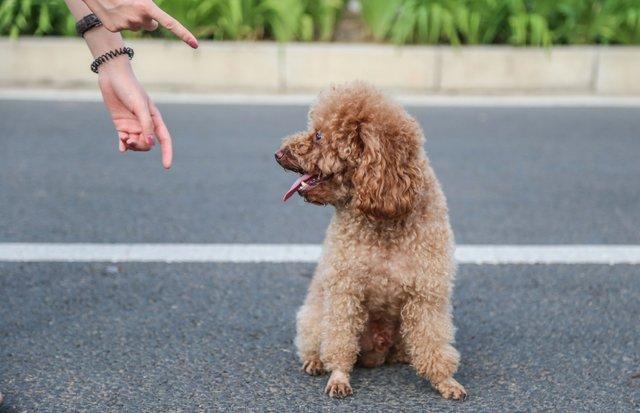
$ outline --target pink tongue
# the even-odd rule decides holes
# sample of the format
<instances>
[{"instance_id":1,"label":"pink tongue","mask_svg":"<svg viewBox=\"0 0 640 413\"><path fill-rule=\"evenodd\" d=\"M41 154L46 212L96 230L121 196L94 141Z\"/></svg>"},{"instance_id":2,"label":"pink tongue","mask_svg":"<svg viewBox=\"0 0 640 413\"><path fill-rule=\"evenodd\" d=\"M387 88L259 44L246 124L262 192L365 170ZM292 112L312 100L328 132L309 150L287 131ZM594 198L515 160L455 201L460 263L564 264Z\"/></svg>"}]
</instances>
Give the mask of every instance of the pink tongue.
<instances>
[{"instance_id":1,"label":"pink tongue","mask_svg":"<svg viewBox=\"0 0 640 413\"><path fill-rule=\"evenodd\" d=\"M285 193L282 199L284 203L285 202L299 189L303 182L311 178L313 176L309 174L305 174L297 179L292 185L289 190Z\"/></svg>"}]
</instances>

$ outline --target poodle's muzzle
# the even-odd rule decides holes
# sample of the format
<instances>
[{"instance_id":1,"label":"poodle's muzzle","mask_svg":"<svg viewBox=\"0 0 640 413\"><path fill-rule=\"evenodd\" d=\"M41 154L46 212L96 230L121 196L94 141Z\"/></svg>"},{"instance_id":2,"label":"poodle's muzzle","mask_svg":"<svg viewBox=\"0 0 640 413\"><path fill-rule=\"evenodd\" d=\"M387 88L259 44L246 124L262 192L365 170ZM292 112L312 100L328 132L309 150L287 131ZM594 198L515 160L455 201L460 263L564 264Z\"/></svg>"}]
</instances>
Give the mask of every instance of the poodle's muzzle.
<instances>
[{"instance_id":1,"label":"poodle's muzzle","mask_svg":"<svg viewBox=\"0 0 640 413\"><path fill-rule=\"evenodd\" d=\"M283 196L282 200L285 202L296 192L303 196L307 201L324 206L324 203L313 201L309 201L306 196L310 191L316 187L326 179L321 177L320 175L307 173L295 162L293 157L289 151L285 148L277 151L274 155L277 163L285 169L297 173L301 175L291 186L287 192Z\"/></svg>"}]
</instances>

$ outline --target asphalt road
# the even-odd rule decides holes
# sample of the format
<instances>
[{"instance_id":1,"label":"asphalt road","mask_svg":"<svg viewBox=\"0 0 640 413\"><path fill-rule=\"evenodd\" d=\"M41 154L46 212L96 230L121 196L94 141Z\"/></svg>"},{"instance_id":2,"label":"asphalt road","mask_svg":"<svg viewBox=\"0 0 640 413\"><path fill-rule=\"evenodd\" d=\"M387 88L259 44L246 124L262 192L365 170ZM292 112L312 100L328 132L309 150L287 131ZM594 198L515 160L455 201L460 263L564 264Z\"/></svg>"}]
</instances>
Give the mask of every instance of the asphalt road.
<instances>
[{"instance_id":1,"label":"asphalt road","mask_svg":"<svg viewBox=\"0 0 640 413\"><path fill-rule=\"evenodd\" d=\"M457 377L471 394L465 403L443 400L407 366L394 366L371 370L357 369L353 375L354 397L335 402L323 394L326 377L312 378L301 372L293 351L294 317L312 273L312 265L120 265L117 274L101 265L73 264L0 265L3 287L0 293L2 326L0 337L1 385L16 411L194 411L200 409L235 411L317 411L324 408L369 411L630 411L640 408L640 378L631 378L640 372L638 317L640 313L640 290L637 268L624 266L461 266L455 301L458 347L464 357Z\"/></svg>"},{"instance_id":2,"label":"asphalt road","mask_svg":"<svg viewBox=\"0 0 640 413\"><path fill-rule=\"evenodd\" d=\"M264 243L321 242L331 210L304 204L297 198L282 206L280 198L296 177L276 166L273 157L282 137L305 127L307 107L275 107L179 105L161 106L175 138L175 167L168 173L160 168L159 154L117 153L114 131L100 103L0 102L0 206L0 241L37 242L259 242ZM459 243L471 244L640 243L640 161L640 108L583 109L409 108L423 126L427 136L426 147L449 200L454 229Z\"/></svg>"},{"instance_id":3,"label":"asphalt road","mask_svg":"<svg viewBox=\"0 0 640 413\"><path fill-rule=\"evenodd\" d=\"M292 345L295 309L300 305L314 266L303 264L22 264L0 263L0 390L7 398L0 412L107 411L307 411L330 410L369 411L640 411L640 266L559 265L549 266L460 266L454 304L462 362L457 376L471 394L463 403L442 400L405 365L354 372L355 396L340 402L322 395L325 378L310 378L299 372ZM331 210L304 204L297 199L283 206L279 199L294 178L274 165L272 154L283 136L305 126L306 108L203 105L165 105L161 107L175 137L175 169L162 171L157 153L117 155L110 125L100 103L0 102L0 242L206 242L263 243L320 242ZM427 149L450 202L452 222L458 242L468 244L640 244L640 108L410 108L427 131Z\"/></svg>"}]
</instances>

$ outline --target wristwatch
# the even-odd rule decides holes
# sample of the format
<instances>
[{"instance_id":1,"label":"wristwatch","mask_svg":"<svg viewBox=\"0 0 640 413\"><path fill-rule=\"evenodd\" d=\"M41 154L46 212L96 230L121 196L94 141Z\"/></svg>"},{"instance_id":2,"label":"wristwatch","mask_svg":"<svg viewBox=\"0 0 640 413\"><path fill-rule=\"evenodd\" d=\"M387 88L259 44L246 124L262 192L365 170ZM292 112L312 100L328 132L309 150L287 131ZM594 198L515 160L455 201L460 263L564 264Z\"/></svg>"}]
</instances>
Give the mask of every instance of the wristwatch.
<instances>
[{"instance_id":1,"label":"wristwatch","mask_svg":"<svg viewBox=\"0 0 640 413\"><path fill-rule=\"evenodd\" d=\"M79 36L83 37L86 32L94 28L102 25L102 23L96 15L92 13L84 17L76 23L76 31Z\"/></svg>"}]
</instances>

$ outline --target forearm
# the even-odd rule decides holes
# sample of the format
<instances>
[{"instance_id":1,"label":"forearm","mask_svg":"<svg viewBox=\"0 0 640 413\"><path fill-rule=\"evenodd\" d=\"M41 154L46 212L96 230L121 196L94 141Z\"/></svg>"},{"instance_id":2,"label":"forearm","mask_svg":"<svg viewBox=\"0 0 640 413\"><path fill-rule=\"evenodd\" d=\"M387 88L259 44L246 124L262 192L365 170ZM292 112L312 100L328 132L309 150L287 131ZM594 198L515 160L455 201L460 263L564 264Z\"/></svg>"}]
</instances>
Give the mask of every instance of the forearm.
<instances>
[{"instance_id":1,"label":"forearm","mask_svg":"<svg viewBox=\"0 0 640 413\"><path fill-rule=\"evenodd\" d=\"M81 0L65 0L66 4L76 20L76 21L87 15L92 13L88 6Z\"/></svg>"},{"instance_id":2,"label":"forearm","mask_svg":"<svg viewBox=\"0 0 640 413\"><path fill-rule=\"evenodd\" d=\"M124 44L121 35L118 33L113 33L101 26L89 30L85 33L84 38L94 58L103 54L111 50L121 48ZM65 0L66 4L76 20L79 20L85 16L92 13L85 3L81 0Z\"/></svg>"}]
</instances>

